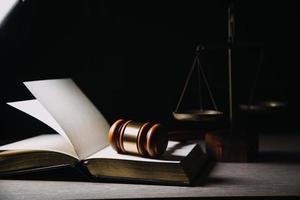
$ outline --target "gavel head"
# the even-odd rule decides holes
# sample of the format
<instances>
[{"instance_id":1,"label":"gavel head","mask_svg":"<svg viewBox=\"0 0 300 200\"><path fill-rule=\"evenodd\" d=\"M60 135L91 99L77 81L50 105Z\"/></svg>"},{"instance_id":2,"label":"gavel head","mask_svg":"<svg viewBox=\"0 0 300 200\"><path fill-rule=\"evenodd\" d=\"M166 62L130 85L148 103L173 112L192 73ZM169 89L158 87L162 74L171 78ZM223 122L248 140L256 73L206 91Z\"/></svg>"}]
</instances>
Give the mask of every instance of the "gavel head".
<instances>
[{"instance_id":1,"label":"gavel head","mask_svg":"<svg viewBox=\"0 0 300 200\"><path fill-rule=\"evenodd\" d=\"M124 153L140 155L141 156L154 158L158 157L164 153L167 147L168 141L168 136L167 132L163 126L159 124L155 124L147 122L148 123L141 123L128 120L119 119L112 125L110 129L108 134L108 138L109 142L113 148L115 150L119 153Z\"/></svg>"}]
</instances>

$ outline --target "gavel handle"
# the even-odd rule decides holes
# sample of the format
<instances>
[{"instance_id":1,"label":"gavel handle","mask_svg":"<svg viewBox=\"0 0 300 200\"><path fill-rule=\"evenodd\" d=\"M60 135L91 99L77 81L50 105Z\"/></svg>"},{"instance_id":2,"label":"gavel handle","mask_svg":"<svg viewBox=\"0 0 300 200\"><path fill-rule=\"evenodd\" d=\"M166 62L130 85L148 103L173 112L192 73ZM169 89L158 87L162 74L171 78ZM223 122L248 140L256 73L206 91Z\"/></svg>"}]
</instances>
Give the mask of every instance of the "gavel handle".
<instances>
[{"instance_id":1,"label":"gavel handle","mask_svg":"<svg viewBox=\"0 0 300 200\"><path fill-rule=\"evenodd\" d=\"M194 140L199 140L204 139L204 131L198 130L179 130L175 131L169 131L168 134L169 140L181 141Z\"/></svg>"}]
</instances>

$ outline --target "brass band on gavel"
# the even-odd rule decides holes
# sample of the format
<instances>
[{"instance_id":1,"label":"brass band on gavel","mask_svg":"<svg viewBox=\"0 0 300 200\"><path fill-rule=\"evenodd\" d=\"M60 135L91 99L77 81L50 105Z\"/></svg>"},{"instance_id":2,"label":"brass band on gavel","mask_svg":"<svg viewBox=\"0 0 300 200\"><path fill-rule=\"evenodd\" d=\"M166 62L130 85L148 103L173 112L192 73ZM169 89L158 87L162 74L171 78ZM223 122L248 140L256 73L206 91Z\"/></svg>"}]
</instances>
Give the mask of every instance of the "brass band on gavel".
<instances>
[{"instance_id":1,"label":"brass band on gavel","mask_svg":"<svg viewBox=\"0 0 300 200\"><path fill-rule=\"evenodd\" d=\"M109 131L108 137L110 145L119 153L126 153L140 155L145 157L149 157L154 158L159 156L164 153L167 147L168 141L168 136L167 132L162 125L157 123L155 124L147 122L145 123L136 122L129 120L118 119L112 126Z\"/></svg>"}]
</instances>

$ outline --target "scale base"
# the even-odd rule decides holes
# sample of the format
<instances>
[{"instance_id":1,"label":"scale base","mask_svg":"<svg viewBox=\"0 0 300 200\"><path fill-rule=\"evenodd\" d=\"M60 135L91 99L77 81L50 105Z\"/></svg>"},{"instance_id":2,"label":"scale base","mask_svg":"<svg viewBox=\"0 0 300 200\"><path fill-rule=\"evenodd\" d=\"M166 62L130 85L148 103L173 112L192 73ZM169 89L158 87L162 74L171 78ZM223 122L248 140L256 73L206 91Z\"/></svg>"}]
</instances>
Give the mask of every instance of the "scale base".
<instances>
[{"instance_id":1,"label":"scale base","mask_svg":"<svg viewBox=\"0 0 300 200\"><path fill-rule=\"evenodd\" d=\"M256 160L258 153L258 134L254 132L252 133L243 134L234 132L232 134L230 130L221 130L223 131L218 131L206 133L204 139L205 141L207 154L214 158L216 160L220 162L251 162Z\"/></svg>"}]
</instances>

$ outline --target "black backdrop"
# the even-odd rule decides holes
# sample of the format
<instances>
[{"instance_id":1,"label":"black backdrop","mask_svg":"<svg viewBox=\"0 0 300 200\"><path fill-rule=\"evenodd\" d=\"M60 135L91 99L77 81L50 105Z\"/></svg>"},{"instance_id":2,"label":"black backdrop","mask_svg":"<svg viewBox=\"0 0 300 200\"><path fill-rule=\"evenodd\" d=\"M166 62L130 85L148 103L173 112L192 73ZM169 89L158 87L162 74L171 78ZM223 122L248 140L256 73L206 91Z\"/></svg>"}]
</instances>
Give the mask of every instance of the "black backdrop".
<instances>
[{"instance_id":1,"label":"black backdrop","mask_svg":"<svg viewBox=\"0 0 300 200\"><path fill-rule=\"evenodd\" d=\"M176 104L188 71L192 63L196 44L201 43L207 47L201 59L218 105L227 115L228 111L228 88L226 50L226 15L227 1L218 0L181 2L167 1L162 2L144 1L46 1L29 0L16 8L0 30L0 89L1 93L0 110L1 130L0 139L18 139L45 132L52 132L46 126L7 106L5 102L33 98L22 84L23 81L42 79L70 77L74 80L105 116L110 123L120 117L128 119L159 121L172 129L177 124L172 118L171 113ZM299 65L299 7L293 1L235 1L236 27L236 37L237 47L234 52L234 101L235 107L242 102L247 102L258 61L259 50L264 49L264 58L256 96L256 101L270 98L288 101L288 110L275 118L266 117L264 122L271 131L297 131L299 104L298 92L299 78L297 73ZM188 92L191 97L186 100L185 105L193 107L195 88L193 85Z\"/></svg>"}]
</instances>

